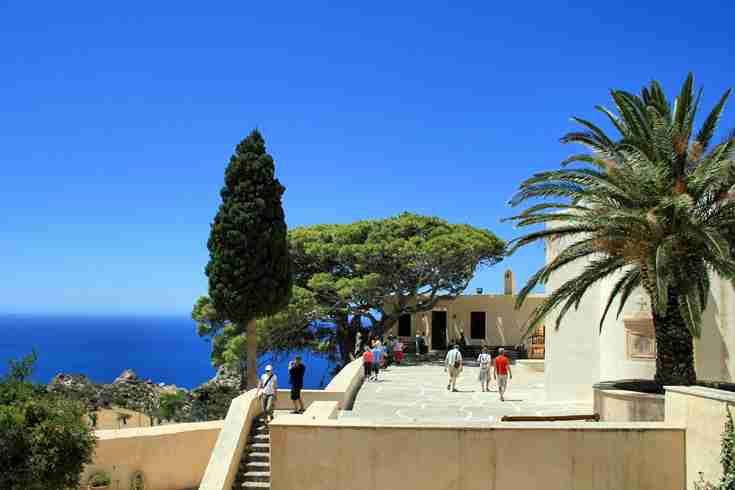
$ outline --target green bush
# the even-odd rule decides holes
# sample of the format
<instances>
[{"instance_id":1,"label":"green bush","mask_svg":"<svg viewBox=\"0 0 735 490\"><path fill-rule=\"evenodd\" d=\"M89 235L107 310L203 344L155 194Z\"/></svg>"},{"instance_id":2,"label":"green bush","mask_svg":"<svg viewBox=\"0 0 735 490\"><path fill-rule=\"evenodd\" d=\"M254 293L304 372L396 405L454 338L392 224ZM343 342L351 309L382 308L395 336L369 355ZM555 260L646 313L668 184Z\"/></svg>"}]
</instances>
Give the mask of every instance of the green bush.
<instances>
[{"instance_id":1,"label":"green bush","mask_svg":"<svg viewBox=\"0 0 735 490\"><path fill-rule=\"evenodd\" d=\"M0 469L0 490L65 490L79 487L81 473L85 464L91 463L95 444L94 434L85 422L85 409L80 403L49 394L43 386L35 385L28 381L36 357L35 353L18 362L11 361L9 374L0 380Z\"/></svg>"},{"instance_id":2,"label":"green bush","mask_svg":"<svg viewBox=\"0 0 735 490\"><path fill-rule=\"evenodd\" d=\"M220 420L225 418L233 399L240 395L240 391L235 387L213 383L204 385L192 391L191 419L195 421L203 421Z\"/></svg>"},{"instance_id":3,"label":"green bush","mask_svg":"<svg viewBox=\"0 0 735 490\"><path fill-rule=\"evenodd\" d=\"M159 408L157 416L161 419L176 422L185 420L185 416L183 413L183 409L186 404L186 395L182 392L178 391L175 393L163 393L160 397Z\"/></svg>"},{"instance_id":4,"label":"green bush","mask_svg":"<svg viewBox=\"0 0 735 490\"><path fill-rule=\"evenodd\" d=\"M106 486L111 484L111 478L109 474L103 471L100 471L93 474L88 481L88 483L92 488Z\"/></svg>"},{"instance_id":5,"label":"green bush","mask_svg":"<svg viewBox=\"0 0 735 490\"><path fill-rule=\"evenodd\" d=\"M735 490L735 426L729 405L727 408L727 417L724 431L722 435L721 456L721 462L723 470L723 474L719 488L721 490Z\"/></svg>"}]
</instances>

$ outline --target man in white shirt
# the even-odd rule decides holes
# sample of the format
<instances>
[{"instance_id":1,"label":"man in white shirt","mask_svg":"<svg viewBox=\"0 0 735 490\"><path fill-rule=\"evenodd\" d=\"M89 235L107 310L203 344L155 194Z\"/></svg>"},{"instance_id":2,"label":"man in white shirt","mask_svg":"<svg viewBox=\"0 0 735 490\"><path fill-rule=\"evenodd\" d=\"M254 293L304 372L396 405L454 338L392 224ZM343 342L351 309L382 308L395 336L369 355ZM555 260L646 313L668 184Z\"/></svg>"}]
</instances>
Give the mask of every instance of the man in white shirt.
<instances>
[{"instance_id":1,"label":"man in white shirt","mask_svg":"<svg viewBox=\"0 0 735 490\"><path fill-rule=\"evenodd\" d=\"M462 356L458 345L454 345L452 349L448 351L445 360L445 371L448 372L449 378L449 382L447 386L447 390L451 390L453 392L457 392L456 385L457 378L462 368Z\"/></svg>"},{"instance_id":2,"label":"man in white shirt","mask_svg":"<svg viewBox=\"0 0 735 490\"><path fill-rule=\"evenodd\" d=\"M258 391L262 406L266 424L270 422L273 418L273 410L275 402L277 398L277 376L273 372L272 365L266 365L265 372L261 377L258 386Z\"/></svg>"},{"instance_id":3,"label":"man in white shirt","mask_svg":"<svg viewBox=\"0 0 735 490\"><path fill-rule=\"evenodd\" d=\"M491 355L487 353L487 348L483 345L482 350L477 359L479 366L479 374L478 378L481 384L481 388L482 392L486 392L491 391L489 387L491 378L490 373L490 368L492 361Z\"/></svg>"}]
</instances>

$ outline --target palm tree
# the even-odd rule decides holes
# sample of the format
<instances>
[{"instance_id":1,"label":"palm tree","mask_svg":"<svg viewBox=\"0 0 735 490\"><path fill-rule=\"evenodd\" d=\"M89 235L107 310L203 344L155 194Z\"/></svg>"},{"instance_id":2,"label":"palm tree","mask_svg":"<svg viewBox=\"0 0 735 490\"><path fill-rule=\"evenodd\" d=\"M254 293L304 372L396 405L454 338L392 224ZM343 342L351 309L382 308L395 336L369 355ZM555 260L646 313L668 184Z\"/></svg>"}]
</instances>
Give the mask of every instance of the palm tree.
<instances>
[{"instance_id":1,"label":"palm tree","mask_svg":"<svg viewBox=\"0 0 735 490\"><path fill-rule=\"evenodd\" d=\"M522 305L530 291L561 268L576 261L586 261L582 272L556 289L533 313L528 323L528 332L532 332L551 311L556 312L556 328L571 308L577 308L588 289L600 280L613 276L614 282L600 321L600 328L614 301L619 298L618 317L634 290L641 288L650 296L657 347L655 381L660 385L690 385L696 381L693 357L693 338L700 335L702 313L706 306L712 272L732 281L735 275L735 133L716 146L711 142L730 90L726 91L695 135L693 128L702 92L695 95L693 77L690 73L672 107L658 82L653 81L639 96L618 90L611 92L618 114L603 107L595 107L605 114L619 134L612 138L588 120L572 118L586 130L567 134L561 142L584 144L591 152L573 155L563 162L560 169L536 174L523 182L510 203L514 207L526 202L529 207L520 214L507 219L522 227L545 224L544 230L531 232L511 242L509 252L537 241L563 239L568 245L553 259L532 276L519 294L516 306Z\"/></svg>"}]
</instances>

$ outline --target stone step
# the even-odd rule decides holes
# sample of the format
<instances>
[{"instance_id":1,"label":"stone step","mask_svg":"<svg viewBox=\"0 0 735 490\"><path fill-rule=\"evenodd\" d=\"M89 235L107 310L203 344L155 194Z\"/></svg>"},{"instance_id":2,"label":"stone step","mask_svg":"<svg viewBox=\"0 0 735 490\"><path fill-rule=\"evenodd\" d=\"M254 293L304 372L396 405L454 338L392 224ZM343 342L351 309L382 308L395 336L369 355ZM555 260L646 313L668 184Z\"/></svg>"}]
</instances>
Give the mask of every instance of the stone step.
<instances>
[{"instance_id":1,"label":"stone step","mask_svg":"<svg viewBox=\"0 0 735 490\"><path fill-rule=\"evenodd\" d=\"M248 446L248 451L254 453L269 453L270 451L270 444L268 443L253 443Z\"/></svg>"},{"instance_id":2,"label":"stone step","mask_svg":"<svg viewBox=\"0 0 735 490\"><path fill-rule=\"evenodd\" d=\"M248 471L243 475L245 481L254 482L270 482L270 471Z\"/></svg>"},{"instance_id":3,"label":"stone step","mask_svg":"<svg viewBox=\"0 0 735 490\"><path fill-rule=\"evenodd\" d=\"M251 488L254 489L270 489L270 483L268 482L253 482L247 481L242 484L242 488L247 489Z\"/></svg>"},{"instance_id":4,"label":"stone step","mask_svg":"<svg viewBox=\"0 0 735 490\"><path fill-rule=\"evenodd\" d=\"M270 456L269 452L261 453L252 452L247 454L244 459L246 463L251 462L270 462Z\"/></svg>"},{"instance_id":5,"label":"stone step","mask_svg":"<svg viewBox=\"0 0 735 490\"><path fill-rule=\"evenodd\" d=\"M270 463L262 461L249 461L244 464L245 471L270 471Z\"/></svg>"},{"instance_id":6,"label":"stone step","mask_svg":"<svg viewBox=\"0 0 735 490\"><path fill-rule=\"evenodd\" d=\"M269 442L270 440L269 434L265 433L267 434L257 434L253 435L249 438L249 442L254 443L258 443L263 442L261 443Z\"/></svg>"},{"instance_id":7,"label":"stone step","mask_svg":"<svg viewBox=\"0 0 735 490\"><path fill-rule=\"evenodd\" d=\"M269 433L269 427L264 425L261 425L257 426L253 426L251 430L251 433L256 433L260 434L265 433Z\"/></svg>"}]
</instances>

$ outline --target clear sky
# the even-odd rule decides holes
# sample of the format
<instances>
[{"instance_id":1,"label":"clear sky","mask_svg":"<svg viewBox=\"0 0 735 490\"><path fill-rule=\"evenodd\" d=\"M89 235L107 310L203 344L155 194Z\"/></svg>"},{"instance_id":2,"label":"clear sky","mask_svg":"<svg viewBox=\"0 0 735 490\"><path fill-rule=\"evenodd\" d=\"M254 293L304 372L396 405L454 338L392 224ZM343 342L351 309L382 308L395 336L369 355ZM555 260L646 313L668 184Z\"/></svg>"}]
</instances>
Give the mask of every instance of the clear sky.
<instances>
[{"instance_id":1,"label":"clear sky","mask_svg":"<svg viewBox=\"0 0 735 490\"><path fill-rule=\"evenodd\" d=\"M705 88L705 107L711 107L722 92L734 84L733 2L610 2L453 2L361 2L350 7L343 2L1 2L0 10L0 312L60 312L184 314L206 289L207 235L218 204L224 168L235 145L256 125L263 132L286 190L284 202L289 227L381 217L409 210L488 228L507 240L518 231L498 221L512 212L505 204L521 180L536 171L552 168L576 148L560 146L557 139L572 128L571 115L601 120L592 106L609 103L609 88L636 90L654 77L672 92L691 69ZM543 262L543 248L521 252L495 268L479 273L472 286L500 292L504 267L513 267L520 284ZM735 127L735 110L731 106L722 127Z\"/></svg>"}]
</instances>

